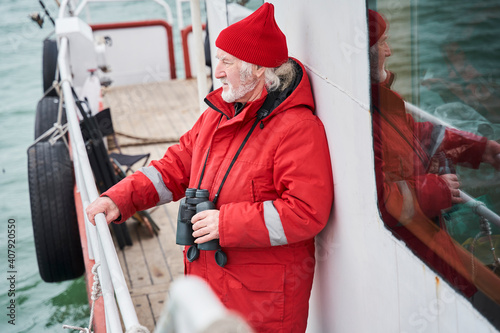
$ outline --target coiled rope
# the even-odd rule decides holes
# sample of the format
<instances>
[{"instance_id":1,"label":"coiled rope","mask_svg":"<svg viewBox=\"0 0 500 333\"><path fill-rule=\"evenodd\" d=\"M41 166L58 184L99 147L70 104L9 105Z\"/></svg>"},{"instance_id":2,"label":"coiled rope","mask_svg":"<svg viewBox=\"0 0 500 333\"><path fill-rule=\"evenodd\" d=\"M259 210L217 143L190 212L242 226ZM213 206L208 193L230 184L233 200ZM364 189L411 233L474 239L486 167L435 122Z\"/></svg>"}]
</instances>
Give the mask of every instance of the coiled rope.
<instances>
[{"instance_id":1,"label":"coiled rope","mask_svg":"<svg viewBox=\"0 0 500 333\"><path fill-rule=\"evenodd\" d=\"M92 333L91 329L93 320L95 304L96 300L102 295L102 291L97 270L101 263L95 263L92 269L93 279L94 281L92 287L92 292L91 297L92 303L88 328L85 328L68 325L63 325L63 329L68 329L79 330L80 333Z\"/></svg>"},{"instance_id":2,"label":"coiled rope","mask_svg":"<svg viewBox=\"0 0 500 333\"><path fill-rule=\"evenodd\" d=\"M90 316L88 328L79 327L75 326L67 325L63 325L63 329L79 330L79 333L93 333L91 329L93 320L95 304L98 298L102 296L102 291L100 283L99 276L97 270L101 263L96 263L92 269L93 279L91 299L92 301ZM150 333L150 331L145 327L141 325L134 325L128 329L125 333Z\"/></svg>"},{"instance_id":3,"label":"coiled rope","mask_svg":"<svg viewBox=\"0 0 500 333\"><path fill-rule=\"evenodd\" d=\"M492 257L493 261L492 266L492 271L495 272L500 266L500 259L497 257L492 237L492 232L491 227L489 222L486 218L482 217L480 219L480 231L474 238L470 247L471 257L472 278L475 279L475 263L474 256L475 248L476 244L481 236L486 236L488 239L489 250L492 252ZM484 203L479 203L479 205L484 205Z\"/></svg>"}]
</instances>

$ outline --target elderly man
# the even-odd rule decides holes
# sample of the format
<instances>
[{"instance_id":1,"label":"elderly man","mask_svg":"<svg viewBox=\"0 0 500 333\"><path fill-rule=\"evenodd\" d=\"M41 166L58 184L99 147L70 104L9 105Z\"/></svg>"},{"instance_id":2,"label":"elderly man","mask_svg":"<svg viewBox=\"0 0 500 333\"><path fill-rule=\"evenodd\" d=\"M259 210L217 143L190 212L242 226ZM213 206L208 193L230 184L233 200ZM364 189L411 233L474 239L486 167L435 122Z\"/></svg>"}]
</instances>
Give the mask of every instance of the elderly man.
<instances>
[{"instance_id":1,"label":"elderly man","mask_svg":"<svg viewBox=\"0 0 500 333\"><path fill-rule=\"evenodd\" d=\"M223 30L216 40L218 64L215 69L215 77L221 80L223 86L207 96L206 103L210 106L200 117L191 130L182 136L178 145L170 147L162 158L128 177L106 192L86 209L89 219L93 223L96 213L104 213L108 222L123 222L136 211L182 198L187 188L207 189L217 209L201 211L192 218L193 232L197 245L217 239L227 257L227 264L218 264L214 258L214 251L201 251L198 258L184 259L186 274L198 275L205 279L227 307L238 312L259 332L304 332L306 327L309 299L315 263L314 237L327 223L333 199L333 184L328 145L322 123L313 113L314 105L310 84L304 68L299 61L288 57L286 39L274 20L274 6L266 3L251 15Z\"/></svg>"},{"instance_id":2,"label":"elderly man","mask_svg":"<svg viewBox=\"0 0 500 333\"><path fill-rule=\"evenodd\" d=\"M403 239L413 251L468 297L476 293L476 288L471 282L471 277L458 273L462 264L456 253L454 245L447 233L443 229L436 233L418 234L416 224L431 226L428 230L434 230L436 224L441 226L441 213L453 205L463 202L459 189L460 185L457 175L453 173L451 167L446 167L446 163L459 164L477 168L481 162L487 162L500 171L500 143L469 133L448 128L428 122L416 122L410 114L406 113L404 101L391 87L395 76L385 68L386 60L392 53L387 41L387 23L379 13L369 10L369 31L374 145L379 205L384 221L391 229L397 237Z\"/></svg>"}]
</instances>

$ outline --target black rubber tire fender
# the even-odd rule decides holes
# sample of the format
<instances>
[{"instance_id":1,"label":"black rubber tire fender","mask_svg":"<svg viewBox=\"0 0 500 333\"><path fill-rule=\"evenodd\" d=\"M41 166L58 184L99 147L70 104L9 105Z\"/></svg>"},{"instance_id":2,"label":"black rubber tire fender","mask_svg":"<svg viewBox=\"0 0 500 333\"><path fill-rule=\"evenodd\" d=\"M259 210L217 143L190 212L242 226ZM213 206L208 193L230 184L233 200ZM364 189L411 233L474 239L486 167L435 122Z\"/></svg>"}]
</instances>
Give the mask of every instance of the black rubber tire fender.
<instances>
[{"instance_id":1,"label":"black rubber tire fender","mask_svg":"<svg viewBox=\"0 0 500 333\"><path fill-rule=\"evenodd\" d=\"M58 54L57 41L53 39L45 39L43 42L42 67L43 85L44 93L48 91L52 86L53 82L56 78L57 60ZM47 94L47 96L58 96L56 89L51 89ZM59 78L56 79L59 80Z\"/></svg>"},{"instance_id":2,"label":"black rubber tire fender","mask_svg":"<svg viewBox=\"0 0 500 333\"><path fill-rule=\"evenodd\" d=\"M67 147L61 140L52 145L47 141L37 143L28 149L28 176L33 230L35 247L40 275L45 282L58 282L73 279L81 276L85 269L80 239L74 199L74 180L73 167Z\"/></svg>"},{"instance_id":3,"label":"black rubber tire fender","mask_svg":"<svg viewBox=\"0 0 500 333\"><path fill-rule=\"evenodd\" d=\"M38 102L36 110L35 122L34 137L36 139L39 137L52 127L57 122L59 107L59 98L52 96L45 96ZM65 110L63 107L62 114L62 125L67 123ZM45 142L48 138L44 139Z\"/></svg>"}]
</instances>

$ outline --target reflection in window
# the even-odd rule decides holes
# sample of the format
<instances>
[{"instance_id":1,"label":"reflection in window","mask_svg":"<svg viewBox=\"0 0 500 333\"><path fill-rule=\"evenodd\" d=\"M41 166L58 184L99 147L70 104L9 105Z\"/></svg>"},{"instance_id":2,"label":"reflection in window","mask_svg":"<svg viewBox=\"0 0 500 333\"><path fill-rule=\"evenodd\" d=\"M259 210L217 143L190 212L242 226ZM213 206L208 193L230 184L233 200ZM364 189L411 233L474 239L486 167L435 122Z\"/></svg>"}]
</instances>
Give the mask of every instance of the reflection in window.
<instances>
[{"instance_id":1,"label":"reflection in window","mask_svg":"<svg viewBox=\"0 0 500 333\"><path fill-rule=\"evenodd\" d=\"M500 170L500 104L500 44L497 40L500 33L500 10L495 0L477 2L465 1L382 1L369 1L375 11L369 11L370 69L372 96L373 131L379 206L383 220L396 237L402 240L425 262L475 305L493 324L499 328L500 278Z\"/></svg>"}]
</instances>

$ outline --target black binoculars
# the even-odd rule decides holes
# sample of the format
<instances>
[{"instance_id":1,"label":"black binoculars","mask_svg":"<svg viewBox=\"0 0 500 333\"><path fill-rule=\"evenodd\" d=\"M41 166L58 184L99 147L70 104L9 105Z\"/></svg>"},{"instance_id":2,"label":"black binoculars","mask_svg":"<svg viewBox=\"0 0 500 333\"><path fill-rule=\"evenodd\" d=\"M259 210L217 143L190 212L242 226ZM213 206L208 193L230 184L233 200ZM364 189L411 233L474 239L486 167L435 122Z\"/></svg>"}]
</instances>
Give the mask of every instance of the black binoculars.
<instances>
[{"instance_id":1,"label":"black binoculars","mask_svg":"<svg viewBox=\"0 0 500 333\"><path fill-rule=\"evenodd\" d=\"M177 221L176 244L181 245L191 245L186 254L188 261L192 262L198 258L200 253L199 250L216 250L215 257L216 262L220 267L224 267L227 262L227 255L222 251L217 239L211 240L207 242L199 244L195 244L195 239L192 234L193 232L191 220L195 214L206 210L215 209L215 204L209 200L209 191L204 189L188 188L185 193L186 194L185 198L181 199L179 208Z\"/></svg>"}]
</instances>

